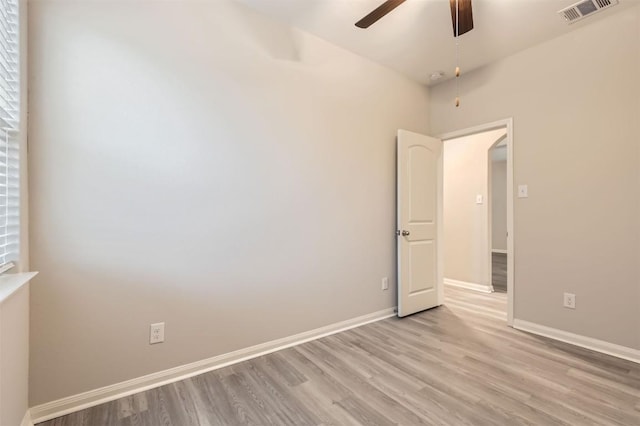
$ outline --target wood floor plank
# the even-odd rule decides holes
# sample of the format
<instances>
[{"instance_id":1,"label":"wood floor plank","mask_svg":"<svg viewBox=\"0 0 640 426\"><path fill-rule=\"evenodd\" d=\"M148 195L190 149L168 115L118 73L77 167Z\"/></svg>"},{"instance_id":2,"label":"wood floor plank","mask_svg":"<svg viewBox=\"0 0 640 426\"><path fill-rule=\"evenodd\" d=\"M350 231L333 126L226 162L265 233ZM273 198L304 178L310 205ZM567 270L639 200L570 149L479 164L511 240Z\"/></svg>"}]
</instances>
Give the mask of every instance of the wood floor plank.
<instances>
[{"instance_id":1,"label":"wood floor plank","mask_svg":"<svg viewBox=\"0 0 640 426\"><path fill-rule=\"evenodd\" d=\"M507 292L507 254L501 253L492 253L492 282L494 290L500 292Z\"/></svg>"},{"instance_id":2,"label":"wood floor plank","mask_svg":"<svg viewBox=\"0 0 640 426\"><path fill-rule=\"evenodd\" d=\"M45 422L39 426L162 426L267 425L481 425L640 425L640 365L542 337L524 333L506 326L506 293L483 294L463 289L446 287L444 306L401 319L390 318L134 395Z\"/></svg>"},{"instance_id":3,"label":"wood floor plank","mask_svg":"<svg viewBox=\"0 0 640 426\"><path fill-rule=\"evenodd\" d=\"M391 426L396 424L390 419L386 417L378 410L360 398L350 397L337 402L337 404L354 417L360 425L375 426L384 426L388 425Z\"/></svg>"},{"instance_id":4,"label":"wood floor plank","mask_svg":"<svg viewBox=\"0 0 640 426\"><path fill-rule=\"evenodd\" d=\"M338 382L352 390L359 398L350 397L343 400L348 400L348 406L352 406L358 408L365 406L357 401L366 399L367 403L372 405L386 413L393 412L394 416L401 424L416 425L425 424L423 420L410 410L400 404L390 396L382 392L372 385L366 376L361 374L340 358L332 354L329 348L325 347L323 343L315 340L310 347L306 347L301 349L306 356L310 357L321 364L323 368L335 377ZM356 418L361 417L363 413L357 412L353 413L349 411ZM339 405L346 409L344 404L338 401ZM367 398L362 398L365 394Z\"/></svg>"},{"instance_id":5,"label":"wood floor plank","mask_svg":"<svg viewBox=\"0 0 640 426\"><path fill-rule=\"evenodd\" d=\"M231 424L239 424L241 423L239 414L234 404L230 394L226 390L219 376L214 372L211 374L205 374L194 377L190 379L195 389L197 389L193 391L198 393L204 406L203 410L209 413L209 417L212 424L224 424L225 421Z\"/></svg>"}]
</instances>

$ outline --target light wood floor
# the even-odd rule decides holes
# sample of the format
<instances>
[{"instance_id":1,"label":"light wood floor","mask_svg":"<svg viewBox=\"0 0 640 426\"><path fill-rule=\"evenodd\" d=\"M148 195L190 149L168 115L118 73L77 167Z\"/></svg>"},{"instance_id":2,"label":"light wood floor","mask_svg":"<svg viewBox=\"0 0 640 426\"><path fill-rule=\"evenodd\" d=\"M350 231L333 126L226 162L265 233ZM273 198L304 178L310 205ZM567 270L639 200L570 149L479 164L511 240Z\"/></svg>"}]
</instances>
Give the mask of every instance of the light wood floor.
<instances>
[{"instance_id":1,"label":"light wood floor","mask_svg":"<svg viewBox=\"0 0 640 426\"><path fill-rule=\"evenodd\" d=\"M499 253L492 253L492 284L495 291L500 292L507 292L507 254Z\"/></svg>"},{"instance_id":2,"label":"light wood floor","mask_svg":"<svg viewBox=\"0 0 640 426\"><path fill-rule=\"evenodd\" d=\"M391 318L179 382L148 391L46 422L41 426L160 425L351 425L355 424L376 425L517 425L524 424L547 425L563 424L583 426L595 424L640 425L640 365L514 330L505 325L506 293L482 294L460 289L446 288L446 305L402 319Z\"/></svg>"}]
</instances>

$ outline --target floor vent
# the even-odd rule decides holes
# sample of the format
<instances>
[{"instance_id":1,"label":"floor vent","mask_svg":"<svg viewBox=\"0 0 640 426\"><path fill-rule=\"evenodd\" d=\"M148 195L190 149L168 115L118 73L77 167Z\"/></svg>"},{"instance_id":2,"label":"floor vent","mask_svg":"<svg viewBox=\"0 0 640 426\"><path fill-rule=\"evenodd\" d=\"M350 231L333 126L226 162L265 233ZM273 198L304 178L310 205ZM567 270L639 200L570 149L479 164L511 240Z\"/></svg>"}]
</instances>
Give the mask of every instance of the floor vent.
<instances>
[{"instance_id":1,"label":"floor vent","mask_svg":"<svg viewBox=\"0 0 640 426\"><path fill-rule=\"evenodd\" d=\"M569 24L578 21L594 13L618 4L618 0L585 0L561 10L557 13Z\"/></svg>"}]
</instances>

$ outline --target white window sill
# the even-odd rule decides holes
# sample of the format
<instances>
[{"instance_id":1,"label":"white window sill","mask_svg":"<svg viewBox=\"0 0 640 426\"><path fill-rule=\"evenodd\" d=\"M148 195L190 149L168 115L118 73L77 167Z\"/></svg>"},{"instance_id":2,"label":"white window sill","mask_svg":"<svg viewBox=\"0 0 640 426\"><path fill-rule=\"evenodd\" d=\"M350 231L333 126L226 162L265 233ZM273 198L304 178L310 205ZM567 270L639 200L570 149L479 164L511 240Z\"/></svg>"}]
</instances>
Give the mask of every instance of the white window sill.
<instances>
[{"instance_id":1,"label":"white window sill","mask_svg":"<svg viewBox=\"0 0 640 426\"><path fill-rule=\"evenodd\" d=\"M23 286L36 276L38 272L26 272L24 273L10 274L6 274L0 275L0 304L2 303Z\"/></svg>"}]
</instances>

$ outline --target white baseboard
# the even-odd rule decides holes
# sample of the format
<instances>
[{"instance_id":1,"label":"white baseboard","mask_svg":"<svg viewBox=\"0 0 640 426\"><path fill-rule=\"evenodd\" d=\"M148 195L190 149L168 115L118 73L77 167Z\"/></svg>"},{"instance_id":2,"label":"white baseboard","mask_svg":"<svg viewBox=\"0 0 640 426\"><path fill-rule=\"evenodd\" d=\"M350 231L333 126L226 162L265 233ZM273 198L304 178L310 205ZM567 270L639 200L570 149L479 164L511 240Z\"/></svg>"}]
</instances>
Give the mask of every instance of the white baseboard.
<instances>
[{"instance_id":1,"label":"white baseboard","mask_svg":"<svg viewBox=\"0 0 640 426\"><path fill-rule=\"evenodd\" d=\"M34 426L34 424L32 421L31 417L30 410L27 410L20 424L20 426Z\"/></svg>"},{"instance_id":2,"label":"white baseboard","mask_svg":"<svg viewBox=\"0 0 640 426\"><path fill-rule=\"evenodd\" d=\"M140 377L89 391L36 406L30 409L30 416L36 424L41 422L140 392L178 381L247 360L346 330L397 315L395 307L329 325L305 332L242 349Z\"/></svg>"},{"instance_id":3,"label":"white baseboard","mask_svg":"<svg viewBox=\"0 0 640 426\"><path fill-rule=\"evenodd\" d=\"M445 285L463 288L480 292L487 293L492 293L494 288L490 285L485 285L481 284L462 281L446 278L445 277L443 281Z\"/></svg>"},{"instance_id":4,"label":"white baseboard","mask_svg":"<svg viewBox=\"0 0 640 426\"><path fill-rule=\"evenodd\" d=\"M507 254L508 254L508 251L507 250L499 249L491 249L492 253Z\"/></svg>"},{"instance_id":5,"label":"white baseboard","mask_svg":"<svg viewBox=\"0 0 640 426\"><path fill-rule=\"evenodd\" d=\"M592 338L549 327L518 319L514 319L513 327L519 330L561 341L567 343L634 362L640 363L640 350L635 349Z\"/></svg>"}]
</instances>

